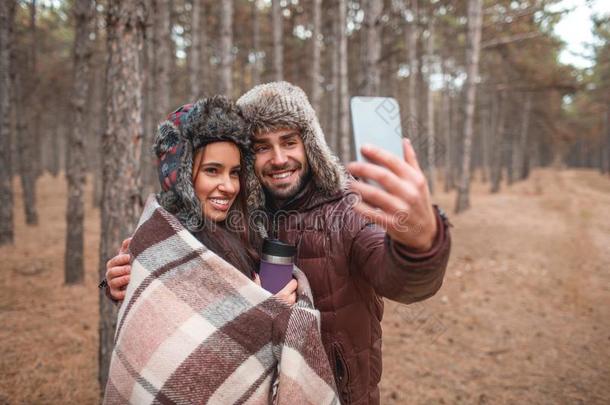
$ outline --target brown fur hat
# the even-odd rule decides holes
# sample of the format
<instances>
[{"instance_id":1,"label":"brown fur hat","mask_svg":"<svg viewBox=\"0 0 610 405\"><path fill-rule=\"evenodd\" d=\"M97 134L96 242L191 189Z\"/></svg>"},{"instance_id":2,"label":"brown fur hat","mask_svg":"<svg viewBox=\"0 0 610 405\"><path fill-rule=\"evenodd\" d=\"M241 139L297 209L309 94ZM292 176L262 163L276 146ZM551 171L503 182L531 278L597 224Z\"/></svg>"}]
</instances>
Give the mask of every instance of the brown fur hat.
<instances>
[{"instance_id":1,"label":"brown fur hat","mask_svg":"<svg viewBox=\"0 0 610 405\"><path fill-rule=\"evenodd\" d=\"M241 109L249 127L250 135L285 128L293 128L300 130L313 180L316 186L325 193L334 194L346 188L347 176L345 170L327 144L315 112L303 90L297 86L284 81L268 83L256 86L237 100L237 104ZM248 170L248 187L249 193L248 204L251 209L264 207L265 197L261 185L253 171Z\"/></svg>"}]
</instances>

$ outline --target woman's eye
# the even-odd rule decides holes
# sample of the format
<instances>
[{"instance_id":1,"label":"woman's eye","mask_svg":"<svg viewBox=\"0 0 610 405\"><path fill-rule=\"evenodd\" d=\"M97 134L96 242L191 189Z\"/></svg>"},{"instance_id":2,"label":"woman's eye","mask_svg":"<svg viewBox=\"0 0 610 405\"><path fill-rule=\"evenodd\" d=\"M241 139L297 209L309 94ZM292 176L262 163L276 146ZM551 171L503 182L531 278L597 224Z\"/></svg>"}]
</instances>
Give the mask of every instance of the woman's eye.
<instances>
[{"instance_id":1,"label":"woman's eye","mask_svg":"<svg viewBox=\"0 0 610 405\"><path fill-rule=\"evenodd\" d=\"M233 177L239 177L240 174L240 170L235 170L233 171L229 174Z\"/></svg>"},{"instance_id":2,"label":"woman's eye","mask_svg":"<svg viewBox=\"0 0 610 405\"><path fill-rule=\"evenodd\" d=\"M209 167L204 169L204 172L208 174L215 174L217 173L217 169L213 167Z\"/></svg>"}]
</instances>

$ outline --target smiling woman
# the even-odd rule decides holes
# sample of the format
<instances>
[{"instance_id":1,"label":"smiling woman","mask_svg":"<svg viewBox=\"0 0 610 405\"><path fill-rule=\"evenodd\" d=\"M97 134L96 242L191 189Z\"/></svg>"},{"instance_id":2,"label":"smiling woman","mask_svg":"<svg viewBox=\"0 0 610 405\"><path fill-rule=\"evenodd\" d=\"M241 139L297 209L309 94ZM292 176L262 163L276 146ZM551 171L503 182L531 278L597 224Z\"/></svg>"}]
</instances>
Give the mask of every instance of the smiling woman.
<instances>
[{"instance_id":1,"label":"smiling woman","mask_svg":"<svg viewBox=\"0 0 610 405\"><path fill-rule=\"evenodd\" d=\"M239 148L232 142L215 142L204 147L197 153L193 167L193 181L195 192L202 205L202 211L204 216L216 222L224 221L240 190L240 184L239 180L241 169Z\"/></svg>"}]
</instances>

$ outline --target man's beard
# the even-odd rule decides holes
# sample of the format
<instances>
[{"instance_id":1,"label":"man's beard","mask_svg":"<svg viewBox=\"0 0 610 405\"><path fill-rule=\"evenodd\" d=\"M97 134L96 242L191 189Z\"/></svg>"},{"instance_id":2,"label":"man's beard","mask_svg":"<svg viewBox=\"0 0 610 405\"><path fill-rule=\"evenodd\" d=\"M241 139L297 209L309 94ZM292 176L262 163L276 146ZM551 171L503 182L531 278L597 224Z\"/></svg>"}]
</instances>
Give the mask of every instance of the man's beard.
<instances>
[{"instance_id":1,"label":"man's beard","mask_svg":"<svg viewBox=\"0 0 610 405\"><path fill-rule=\"evenodd\" d=\"M309 172L309 166L296 163L292 165L287 164L281 167L272 167L264 173L285 170L294 170L298 171L298 179L286 187L278 187L269 183L266 174L264 174L262 184L271 197L272 197L279 202L285 201L295 196L298 192L302 190L307 181Z\"/></svg>"}]
</instances>

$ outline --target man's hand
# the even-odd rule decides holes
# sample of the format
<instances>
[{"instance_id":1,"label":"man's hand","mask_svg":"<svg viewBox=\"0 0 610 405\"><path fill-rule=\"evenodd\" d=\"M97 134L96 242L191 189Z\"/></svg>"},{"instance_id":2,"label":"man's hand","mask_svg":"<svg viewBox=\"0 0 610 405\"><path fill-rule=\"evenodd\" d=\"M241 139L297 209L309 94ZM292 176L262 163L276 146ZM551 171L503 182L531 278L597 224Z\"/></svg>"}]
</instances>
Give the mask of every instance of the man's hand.
<instances>
[{"instance_id":1,"label":"man's hand","mask_svg":"<svg viewBox=\"0 0 610 405\"><path fill-rule=\"evenodd\" d=\"M107 270L106 275L106 279L111 297L116 300L121 302L125 297L125 289L129 282L131 269L130 262L130 257L128 250L131 238L127 238L123 242L121 247L117 255L109 260L106 265Z\"/></svg>"},{"instance_id":2,"label":"man's hand","mask_svg":"<svg viewBox=\"0 0 610 405\"><path fill-rule=\"evenodd\" d=\"M350 188L361 196L363 200L354 206L355 210L384 228L391 239L412 249L419 251L426 251L431 248L437 233L436 218L431 203L427 181L418 163L415 152L409 140L403 139L404 161L397 157L375 146L366 145L361 148L362 155L372 163L353 162L348 165L348 169L355 177L373 180L383 187L383 189L358 181L351 182Z\"/></svg>"}]
</instances>

